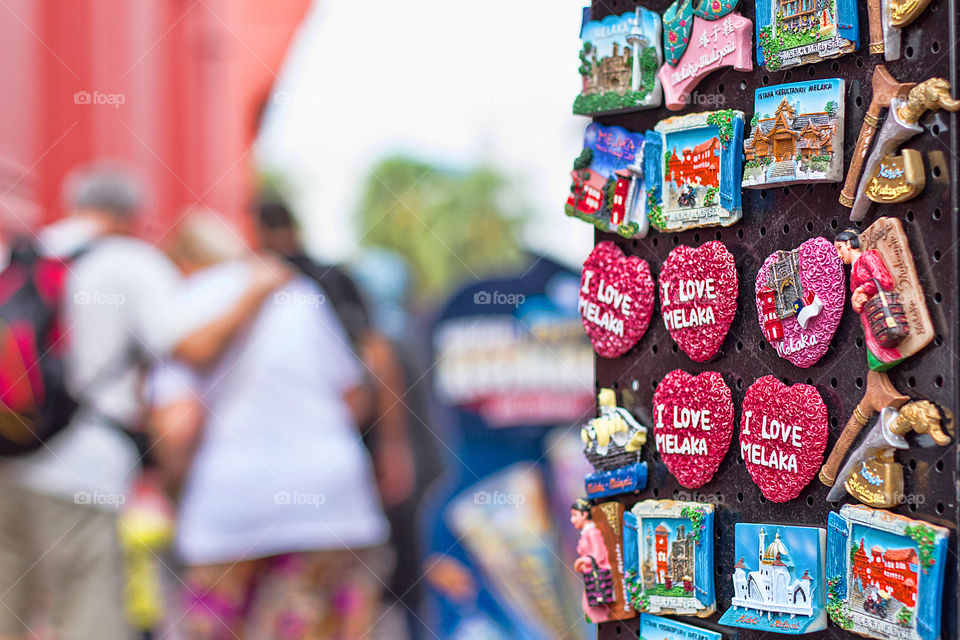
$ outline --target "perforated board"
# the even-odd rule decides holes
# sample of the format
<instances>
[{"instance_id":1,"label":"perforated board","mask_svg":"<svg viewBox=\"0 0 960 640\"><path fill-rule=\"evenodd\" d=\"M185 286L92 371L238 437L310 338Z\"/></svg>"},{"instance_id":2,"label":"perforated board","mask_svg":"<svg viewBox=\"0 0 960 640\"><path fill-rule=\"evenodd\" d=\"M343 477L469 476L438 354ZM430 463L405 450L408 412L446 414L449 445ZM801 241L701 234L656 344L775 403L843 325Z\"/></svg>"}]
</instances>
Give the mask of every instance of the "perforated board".
<instances>
[{"instance_id":1,"label":"perforated board","mask_svg":"<svg viewBox=\"0 0 960 640\"><path fill-rule=\"evenodd\" d=\"M612 240L628 253L645 258L656 274L672 248L681 243L696 247L709 240L722 240L736 257L740 287L737 314L720 354L710 363L697 364L677 349L657 314L643 339L627 355L611 360L596 358L597 387L611 386L641 421L651 425L652 394L658 381L676 367L694 374L707 370L720 371L733 391L738 426L744 390L759 376L772 374L790 384L804 382L816 386L829 408L832 446L862 394L867 369L859 320L848 308L828 352L814 368L801 369L778 357L762 336L756 318L753 282L760 264L773 250L793 248L816 234L831 239L837 230L849 226L847 209L838 204L840 183L758 190L744 190L744 219L730 228L693 230L677 234L651 233L646 239L633 241L598 232L596 240ZM908 395L927 397L958 410L958 220L958 154L957 115L938 111L920 120L925 132L907 146L923 151L928 186L919 198L902 205L873 206L867 224L881 214L899 217L905 225L937 333L934 344L890 373L895 386ZM758 639L761 633L721 627L715 623L732 597L733 529L736 522L770 522L825 526L828 512L840 506L825 502L827 488L814 479L798 498L782 506L765 501L737 455L737 436L714 479L699 491L719 507L716 522L716 568L718 614L696 624L748 640ZM866 52L869 36L865 3L860 2L861 50L833 61L771 73L759 68L748 74L723 69L706 78L694 93L694 102L678 114L732 107L752 117L754 89L762 86L809 79L841 77L847 81L845 155L849 159L870 100L872 70L883 58ZM923 497L923 504L905 504L894 511L946 526L951 530L941 638L958 639L958 447L953 445L897 453L898 460L905 464L906 492ZM900 81L917 81L933 76L948 78L957 90L958 0L933 0L929 8L904 34L902 59L885 65ZM650 450L645 453L652 470L649 486L637 499L695 495L677 484ZM651 130L657 121L675 114L664 108L596 118L599 123L620 125L634 131ZM600 624L600 639L638 638L638 620ZM638 3L633 0L595 0L591 11L595 19L632 10ZM830 624L827 630L806 636L813 638L858 638ZM662 12L671 3L667 0L647 0L640 4ZM740 12L753 20L754 2L741 0Z\"/></svg>"}]
</instances>

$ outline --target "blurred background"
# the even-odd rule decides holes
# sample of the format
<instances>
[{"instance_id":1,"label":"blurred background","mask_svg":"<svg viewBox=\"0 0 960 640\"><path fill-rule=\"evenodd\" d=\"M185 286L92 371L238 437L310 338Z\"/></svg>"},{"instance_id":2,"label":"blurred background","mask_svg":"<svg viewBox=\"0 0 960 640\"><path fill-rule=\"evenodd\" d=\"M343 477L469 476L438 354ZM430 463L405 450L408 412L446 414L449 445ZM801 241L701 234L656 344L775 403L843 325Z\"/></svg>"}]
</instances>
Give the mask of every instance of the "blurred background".
<instances>
[{"instance_id":1,"label":"blurred background","mask_svg":"<svg viewBox=\"0 0 960 640\"><path fill-rule=\"evenodd\" d=\"M375 357L358 356L380 384L380 413L399 413L413 452L415 476L410 490L380 497L392 530L393 569L378 573L383 608L359 634L274 637L585 638L579 610L579 578L569 570L575 531L565 523L587 468L579 449L579 424L593 416L593 361L576 312L579 265L593 246L592 228L562 215L573 158L580 152L585 121L570 114L580 80L576 73L583 0L358 2L350 0L1 0L0 5L0 241L29 237L72 212L61 185L76 168L109 159L134 170L146 188L135 236L167 251L194 209L202 206L251 247L264 249L263 226L275 228L274 205L291 218L303 250L317 266L335 267L358 286L364 310L362 322L338 307L336 316L352 341L361 322L380 337L397 378L388 385ZM125 543L128 618L144 637L219 637L182 629L178 597L185 565L161 531L173 521L177 501L143 491L123 509L142 508ZM360 432L380 474L375 428ZM321 278L327 302L342 297ZM169 523L152 516L171 513Z\"/></svg>"}]
</instances>

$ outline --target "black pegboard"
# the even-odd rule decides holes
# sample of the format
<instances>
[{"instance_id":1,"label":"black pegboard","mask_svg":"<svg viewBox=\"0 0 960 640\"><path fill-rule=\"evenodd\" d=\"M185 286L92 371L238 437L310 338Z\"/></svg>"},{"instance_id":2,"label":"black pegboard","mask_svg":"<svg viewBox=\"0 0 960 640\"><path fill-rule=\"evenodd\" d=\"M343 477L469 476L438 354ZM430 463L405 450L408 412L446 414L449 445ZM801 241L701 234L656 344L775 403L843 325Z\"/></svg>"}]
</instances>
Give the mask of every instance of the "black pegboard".
<instances>
[{"instance_id":1,"label":"black pegboard","mask_svg":"<svg viewBox=\"0 0 960 640\"><path fill-rule=\"evenodd\" d=\"M816 386L828 408L831 423L829 451L861 396L867 370L859 318L847 309L828 351L816 366L803 370L778 357L763 339L756 318L753 283L760 264L773 250L793 248L816 234L831 239L837 230L849 226L849 210L837 203L842 184L821 184L761 190L743 190L743 219L733 227L692 230L677 234L650 233L646 239L632 240L597 232L596 241L613 240L628 254L641 256L657 274L671 249L680 244L696 246L711 240L722 240L736 258L740 288L737 314L719 355L709 363L697 364L678 349L664 328L658 305L652 324L638 345L619 359L596 358L597 386L616 388L622 401L647 425L652 425L652 395L658 381L676 367L694 374L708 370L720 371L733 392L738 426L744 392L755 379L770 373L790 384L802 382ZM901 218L906 228L937 335L933 345L891 371L891 380L904 394L928 397L958 412L958 305L958 115L940 111L923 117L924 134L907 145L923 151L928 181L922 196L901 206L872 206L866 225L881 214ZM785 82L836 77L846 78L845 165L849 160L870 98L872 69L884 59L867 52L869 36L865 3L860 2L861 50L838 59L772 73L758 67L751 74L722 69L701 82L690 105L676 114L663 108L596 118L598 122L643 132L670 115L724 108L741 109L750 121L755 88ZM825 526L828 512L840 507L826 502L827 489L815 478L797 499L781 506L764 500L738 455L737 425L731 446L714 479L698 491L703 498L719 505L716 521L716 576L718 613L706 620L690 619L696 624L751 640L767 634L717 626L719 615L729 607L732 594L733 538L735 522L771 522ZM955 445L898 452L897 457L905 466L906 493L924 496L923 504L905 504L894 511L948 527L951 532L946 574L941 638L958 640L958 466L960 451ZM935 75L949 79L957 96L958 0L933 0L925 13L903 33L902 60L885 64L896 79L916 82ZM636 499L694 497L697 493L681 488L649 449L645 453L652 472L648 488ZM631 11L638 4L663 12L671 0L594 0L592 18ZM599 639L638 638L638 620L600 624ZM830 623L827 629L806 638L857 638ZM753 21L755 3L741 0L740 12Z\"/></svg>"}]
</instances>

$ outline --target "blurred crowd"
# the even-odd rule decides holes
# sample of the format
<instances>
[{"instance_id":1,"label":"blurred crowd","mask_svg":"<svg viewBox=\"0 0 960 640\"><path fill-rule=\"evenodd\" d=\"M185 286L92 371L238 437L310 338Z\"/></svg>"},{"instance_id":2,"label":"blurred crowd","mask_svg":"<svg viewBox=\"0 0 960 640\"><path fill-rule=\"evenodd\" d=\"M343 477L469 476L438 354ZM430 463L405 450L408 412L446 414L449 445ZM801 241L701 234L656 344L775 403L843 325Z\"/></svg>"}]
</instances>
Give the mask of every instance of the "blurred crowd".
<instances>
[{"instance_id":1,"label":"blurred crowd","mask_svg":"<svg viewBox=\"0 0 960 640\"><path fill-rule=\"evenodd\" d=\"M375 639L417 637L418 560L414 530L414 508L438 465L425 416L423 348L404 304L410 284L403 259L384 251L367 251L351 270L315 261L303 250L295 218L280 198L264 195L253 206L254 247L213 210L190 209L156 245L134 235L148 190L127 168L98 165L76 170L64 183L65 216L28 238L12 240L9 270L26 263L34 276L43 264L63 265L56 339L37 349L62 357L64 383L71 399L63 427L32 450L0 462L0 640L34 638L120 640L138 636L192 639L249 638ZM9 293L0 291L1 310Z\"/></svg>"}]
</instances>

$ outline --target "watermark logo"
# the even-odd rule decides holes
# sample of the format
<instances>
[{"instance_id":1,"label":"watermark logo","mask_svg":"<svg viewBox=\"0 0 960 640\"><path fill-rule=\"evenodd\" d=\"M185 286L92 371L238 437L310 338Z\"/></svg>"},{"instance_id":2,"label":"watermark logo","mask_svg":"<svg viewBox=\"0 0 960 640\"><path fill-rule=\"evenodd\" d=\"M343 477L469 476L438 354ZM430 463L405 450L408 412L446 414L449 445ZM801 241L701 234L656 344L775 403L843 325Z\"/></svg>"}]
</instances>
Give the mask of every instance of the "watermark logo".
<instances>
[{"instance_id":1,"label":"watermark logo","mask_svg":"<svg viewBox=\"0 0 960 640\"><path fill-rule=\"evenodd\" d=\"M308 493L296 491L292 492L284 491L279 491L274 494L274 504L288 506L310 506L318 508L325 503L325 495L318 493Z\"/></svg>"},{"instance_id":2,"label":"watermark logo","mask_svg":"<svg viewBox=\"0 0 960 640\"><path fill-rule=\"evenodd\" d=\"M272 94L271 98L274 103L281 105L294 105L321 106L322 102L322 97L319 93L292 91L279 91Z\"/></svg>"},{"instance_id":3,"label":"watermark logo","mask_svg":"<svg viewBox=\"0 0 960 640\"><path fill-rule=\"evenodd\" d=\"M717 107L726 104L726 99L723 94L715 93L708 93L694 92L688 97L687 104L692 105L712 107Z\"/></svg>"},{"instance_id":4,"label":"watermark logo","mask_svg":"<svg viewBox=\"0 0 960 640\"><path fill-rule=\"evenodd\" d=\"M491 492L487 491L479 491L474 493L474 504L481 505L501 505L518 507L526 502L526 497L524 494L502 493L498 491Z\"/></svg>"},{"instance_id":5,"label":"watermark logo","mask_svg":"<svg viewBox=\"0 0 960 640\"><path fill-rule=\"evenodd\" d=\"M725 499L723 495L719 493L713 494L702 494L696 491L692 492L678 491L674 497L674 500L681 501L685 501L698 502L706 504L721 505L725 503Z\"/></svg>"},{"instance_id":6,"label":"watermark logo","mask_svg":"<svg viewBox=\"0 0 960 640\"><path fill-rule=\"evenodd\" d=\"M125 303L125 296L118 293L105 293L97 291L79 291L73 295L74 304L81 305L97 305L115 307L119 307Z\"/></svg>"},{"instance_id":7,"label":"watermark logo","mask_svg":"<svg viewBox=\"0 0 960 640\"><path fill-rule=\"evenodd\" d=\"M99 105L112 106L117 109L127 101L124 93L105 93L97 91L90 92L85 90L81 90L74 93L73 98L74 105Z\"/></svg>"},{"instance_id":8,"label":"watermark logo","mask_svg":"<svg viewBox=\"0 0 960 640\"><path fill-rule=\"evenodd\" d=\"M104 506L116 508L120 508L126 501L126 494L122 493L113 493L94 491L82 491L74 493L73 498L74 504L88 506Z\"/></svg>"},{"instance_id":9,"label":"watermark logo","mask_svg":"<svg viewBox=\"0 0 960 640\"><path fill-rule=\"evenodd\" d=\"M311 294L296 292L280 291L274 294L274 303L284 305L301 305L318 307L326 302L325 295L319 293Z\"/></svg>"},{"instance_id":10,"label":"watermark logo","mask_svg":"<svg viewBox=\"0 0 960 640\"><path fill-rule=\"evenodd\" d=\"M525 303L525 295L516 293L505 293L497 291L479 291L474 294L474 304L479 305L490 305L511 306L518 307Z\"/></svg>"}]
</instances>

